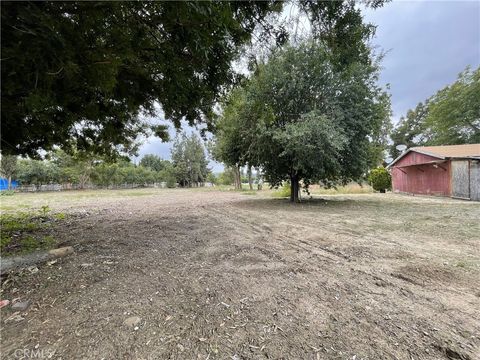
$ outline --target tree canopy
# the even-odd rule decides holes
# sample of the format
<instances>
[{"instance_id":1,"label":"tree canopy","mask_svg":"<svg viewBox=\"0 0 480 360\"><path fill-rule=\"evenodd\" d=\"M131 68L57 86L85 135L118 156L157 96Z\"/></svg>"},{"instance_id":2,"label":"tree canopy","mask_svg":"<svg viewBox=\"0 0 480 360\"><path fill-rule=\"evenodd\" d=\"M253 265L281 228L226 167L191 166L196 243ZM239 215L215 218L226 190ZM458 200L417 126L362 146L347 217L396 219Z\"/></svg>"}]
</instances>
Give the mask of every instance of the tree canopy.
<instances>
[{"instance_id":1,"label":"tree canopy","mask_svg":"<svg viewBox=\"0 0 480 360\"><path fill-rule=\"evenodd\" d=\"M441 145L475 143L480 143L480 68L473 71L469 68L460 73L455 82L439 91L429 99L428 109L428 113L425 119L425 125L431 135L431 140L428 142L433 145Z\"/></svg>"},{"instance_id":2,"label":"tree canopy","mask_svg":"<svg viewBox=\"0 0 480 360\"><path fill-rule=\"evenodd\" d=\"M396 127L391 131L390 137L392 141L392 145L390 147L390 153L393 158L400 156L400 151L396 149L396 146L401 145L405 145L409 148L415 146L420 146L426 144L429 139L428 138L425 121L428 111L428 103L420 103L412 110L408 110L405 117L401 117Z\"/></svg>"},{"instance_id":3,"label":"tree canopy","mask_svg":"<svg viewBox=\"0 0 480 360\"><path fill-rule=\"evenodd\" d=\"M234 80L231 62L237 55L242 45L248 42L255 27L269 14L281 10L281 4L273 1L257 2L80 2L47 1L43 2L2 2L2 149L7 152L37 156L39 149L49 150L54 145L68 146L74 140L76 147L109 154L120 148L127 150L134 150L134 139L140 133L147 131L147 124L139 119L142 114L153 114L156 100L160 103L166 117L179 125L184 116L191 124L208 114L222 86ZM158 134L165 135L165 128L155 128Z\"/></svg>"},{"instance_id":4,"label":"tree canopy","mask_svg":"<svg viewBox=\"0 0 480 360\"><path fill-rule=\"evenodd\" d=\"M139 165L140 165L146 168L149 168L155 171L161 171L165 169L168 165L169 162L163 159L157 155L151 154L146 154L148 155L144 155L140 161Z\"/></svg>"},{"instance_id":5,"label":"tree canopy","mask_svg":"<svg viewBox=\"0 0 480 360\"><path fill-rule=\"evenodd\" d=\"M208 121L213 106L223 91L236 81L237 76L232 68L232 63L239 55L243 47L250 43L253 32L260 41L273 38L278 45L288 39L286 28L278 16L284 2L271 1L144 2L135 1L115 2L79 1L1 2L2 60L2 135L1 144L3 153L36 156L57 146L67 149L75 148L112 156L120 151L135 152L137 144L135 140L138 135L152 132L161 137L167 136L165 127L153 125L144 120L144 115L154 116L157 102L161 107L166 118L172 120L178 128L183 117L191 124ZM314 35L322 38L330 50L336 67L362 59L367 63L369 59L363 40L374 32L374 27L363 23L360 11L353 0L329 2L293 1L311 21ZM382 5L382 0L366 1L367 5L375 7Z\"/></svg>"},{"instance_id":6,"label":"tree canopy","mask_svg":"<svg viewBox=\"0 0 480 360\"><path fill-rule=\"evenodd\" d=\"M183 187L188 187L197 186L205 182L209 172L205 149L199 136L193 133L189 137L185 133L181 133L176 138L171 151L172 163L174 167L174 172L178 183Z\"/></svg>"},{"instance_id":7,"label":"tree canopy","mask_svg":"<svg viewBox=\"0 0 480 360\"><path fill-rule=\"evenodd\" d=\"M440 90L423 103L419 103L414 110L408 110L406 116L401 118L399 122L391 134L393 144L390 149L391 157L398 157L399 152L395 147L401 143L408 147L428 145L452 145L459 144L480 143L480 68L473 70L468 66L458 77L454 83Z\"/></svg>"},{"instance_id":8,"label":"tree canopy","mask_svg":"<svg viewBox=\"0 0 480 360\"><path fill-rule=\"evenodd\" d=\"M218 121L214 155L229 164L261 166L270 185L278 185L288 179L292 185L291 201L297 201L300 180L306 185L319 181L327 185L359 178L367 170L371 152L371 143L368 139L378 138L381 130L389 119L389 97L376 84L378 69L374 62L353 62L340 68L328 49L322 42L312 39L297 45L288 45L274 52L267 63L259 66L254 76L240 89L234 91L227 100L223 112Z\"/></svg>"}]
</instances>

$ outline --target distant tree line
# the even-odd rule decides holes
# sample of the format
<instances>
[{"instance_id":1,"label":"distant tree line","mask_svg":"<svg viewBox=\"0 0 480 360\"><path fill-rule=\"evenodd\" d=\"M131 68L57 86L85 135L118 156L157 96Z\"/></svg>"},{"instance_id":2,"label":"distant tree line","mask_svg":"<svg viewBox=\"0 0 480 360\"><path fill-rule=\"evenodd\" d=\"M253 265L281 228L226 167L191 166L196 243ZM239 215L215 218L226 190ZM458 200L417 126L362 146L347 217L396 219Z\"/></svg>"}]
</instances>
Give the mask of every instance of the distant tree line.
<instances>
[{"instance_id":1,"label":"distant tree line","mask_svg":"<svg viewBox=\"0 0 480 360\"><path fill-rule=\"evenodd\" d=\"M167 187L174 187L178 185L182 187L200 186L207 182L210 172L204 148L200 139L195 133L189 136L182 132L176 139L173 145L171 153L172 161L166 160L154 154L148 154L142 157L138 165L134 164L128 157L120 157L114 162L87 152L82 152L75 150L68 152L58 149L47 154L45 160L39 160L27 158L20 158L10 155L3 155L1 160L1 174L11 181L13 179L17 180L20 185L67 184L75 184L79 189L91 185L106 187L127 184L148 184L165 182Z\"/></svg>"}]
</instances>

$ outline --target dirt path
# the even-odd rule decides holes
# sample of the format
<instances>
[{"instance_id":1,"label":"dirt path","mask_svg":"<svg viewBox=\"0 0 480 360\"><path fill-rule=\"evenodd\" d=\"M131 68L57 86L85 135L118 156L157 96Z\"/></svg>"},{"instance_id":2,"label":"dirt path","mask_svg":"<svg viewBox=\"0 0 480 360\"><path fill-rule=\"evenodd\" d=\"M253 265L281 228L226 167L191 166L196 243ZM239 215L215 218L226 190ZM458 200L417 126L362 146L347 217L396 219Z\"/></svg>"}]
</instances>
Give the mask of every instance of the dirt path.
<instances>
[{"instance_id":1,"label":"dirt path","mask_svg":"<svg viewBox=\"0 0 480 360\"><path fill-rule=\"evenodd\" d=\"M41 350L52 358L73 359L261 359L480 359L480 204L450 200L387 195L326 196L294 207L282 200L224 192L178 191L159 191L148 196L83 198L74 204L58 202L51 207L72 212L87 212L87 216L75 217L55 231L65 244L75 246L77 253L52 265L41 267L39 272L12 278L4 284L2 298L30 299L32 303L20 321L5 321L13 312L7 308L2 309L2 358L18 358L18 349ZM132 315L141 318L137 325L128 326L123 322Z\"/></svg>"}]
</instances>

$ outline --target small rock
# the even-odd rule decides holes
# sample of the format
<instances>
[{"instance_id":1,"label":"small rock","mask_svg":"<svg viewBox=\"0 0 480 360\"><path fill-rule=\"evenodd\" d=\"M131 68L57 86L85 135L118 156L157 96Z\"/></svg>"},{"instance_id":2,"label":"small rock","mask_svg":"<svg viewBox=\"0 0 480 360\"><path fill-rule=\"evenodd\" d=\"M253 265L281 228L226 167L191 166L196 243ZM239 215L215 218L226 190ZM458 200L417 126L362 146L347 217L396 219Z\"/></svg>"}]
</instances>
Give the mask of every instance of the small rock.
<instances>
[{"instance_id":1,"label":"small rock","mask_svg":"<svg viewBox=\"0 0 480 360\"><path fill-rule=\"evenodd\" d=\"M181 353L182 352L184 351L184 346L180 344L177 344L177 347Z\"/></svg>"},{"instance_id":2,"label":"small rock","mask_svg":"<svg viewBox=\"0 0 480 360\"><path fill-rule=\"evenodd\" d=\"M73 247L69 246L65 247L63 247L55 249L49 250L48 253L53 256L56 257L63 257L74 253L74 251Z\"/></svg>"},{"instance_id":3,"label":"small rock","mask_svg":"<svg viewBox=\"0 0 480 360\"><path fill-rule=\"evenodd\" d=\"M27 310L30 305L30 301L28 300L29 301L17 302L15 303L11 306L12 310L19 311L23 311Z\"/></svg>"},{"instance_id":4,"label":"small rock","mask_svg":"<svg viewBox=\"0 0 480 360\"><path fill-rule=\"evenodd\" d=\"M128 318L124 321L124 325L131 327L135 327L140 324L141 320L141 318L137 316L133 316Z\"/></svg>"},{"instance_id":5,"label":"small rock","mask_svg":"<svg viewBox=\"0 0 480 360\"><path fill-rule=\"evenodd\" d=\"M79 266L84 267L90 267L94 265L94 263L83 263Z\"/></svg>"}]
</instances>

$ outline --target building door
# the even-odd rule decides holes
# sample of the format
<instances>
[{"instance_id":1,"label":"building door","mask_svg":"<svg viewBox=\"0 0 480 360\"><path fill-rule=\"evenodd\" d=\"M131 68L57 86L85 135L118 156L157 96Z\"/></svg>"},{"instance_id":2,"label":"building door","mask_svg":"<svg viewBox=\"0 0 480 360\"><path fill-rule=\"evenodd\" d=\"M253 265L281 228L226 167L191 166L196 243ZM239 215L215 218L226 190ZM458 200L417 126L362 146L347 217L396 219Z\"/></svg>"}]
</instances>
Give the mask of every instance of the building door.
<instances>
[{"instance_id":1,"label":"building door","mask_svg":"<svg viewBox=\"0 0 480 360\"><path fill-rule=\"evenodd\" d=\"M452 174L451 172L452 192L452 196L457 198L470 199L470 183L469 168L469 164L468 160L459 160L457 161L452 161L451 164Z\"/></svg>"},{"instance_id":2,"label":"building door","mask_svg":"<svg viewBox=\"0 0 480 360\"><path fill-rule=\"evenodd\" d=\"M480 162L478 161L472 160L470 163L470 198L471 200L480 201Z\"/></svg>"}]
</instances>

